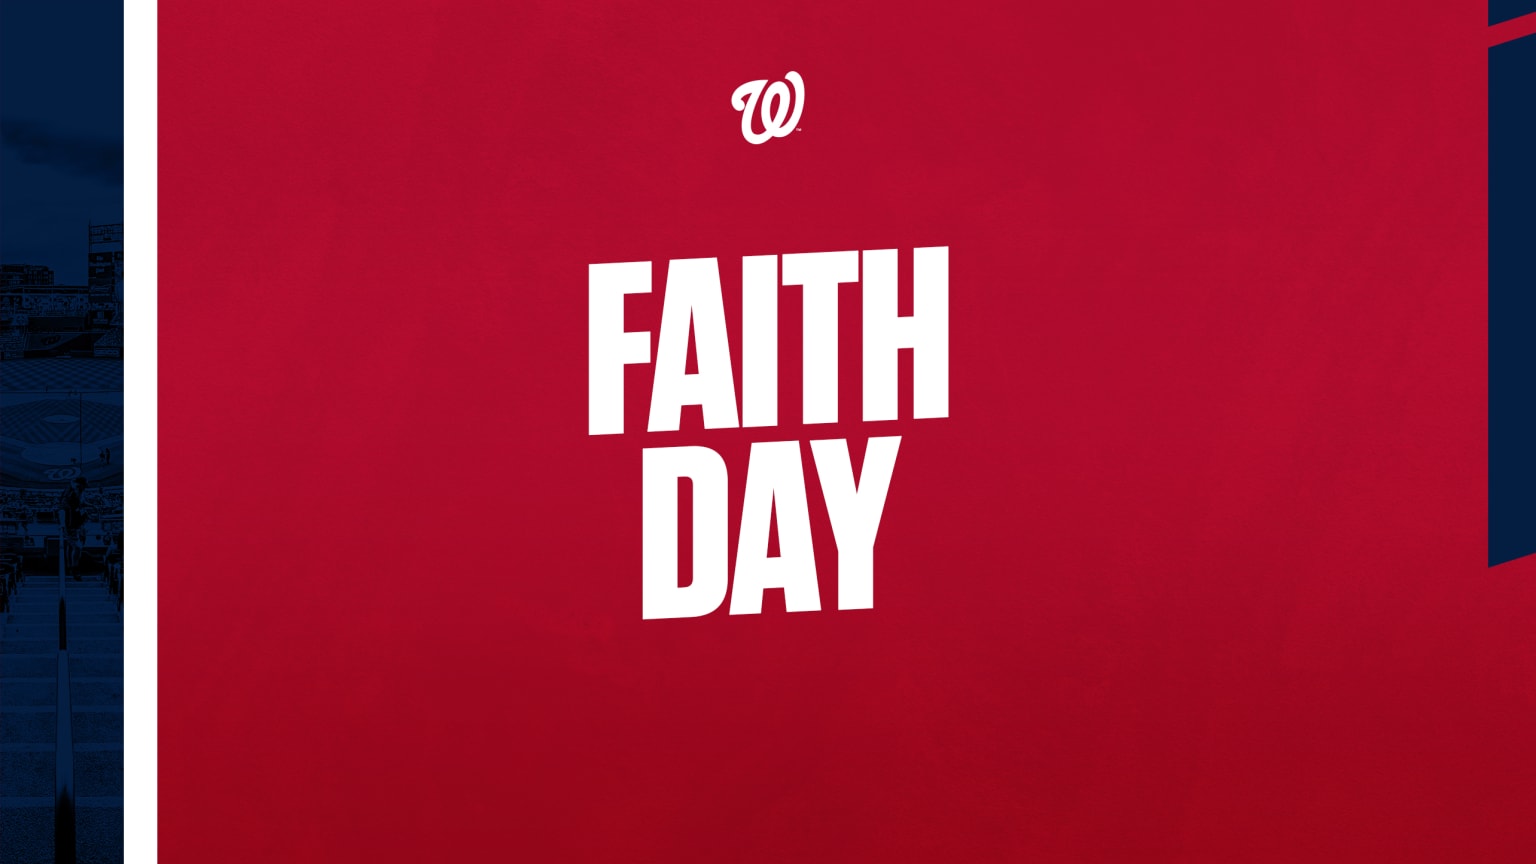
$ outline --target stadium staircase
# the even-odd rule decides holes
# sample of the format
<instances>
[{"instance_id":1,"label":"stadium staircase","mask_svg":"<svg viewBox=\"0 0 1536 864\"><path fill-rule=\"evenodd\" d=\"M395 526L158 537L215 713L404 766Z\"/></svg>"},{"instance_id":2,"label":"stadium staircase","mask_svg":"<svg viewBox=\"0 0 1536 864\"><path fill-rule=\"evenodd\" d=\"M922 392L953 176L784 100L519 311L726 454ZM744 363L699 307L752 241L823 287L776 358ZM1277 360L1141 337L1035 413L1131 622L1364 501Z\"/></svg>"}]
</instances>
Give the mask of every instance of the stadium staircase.
<instances>
[{"instance_id":1,"label":"stadium staircase","mask_svg":"<svg viewBox=\"0 0 1536 864\"><path fill-rule=\"evenodd\" d=\"M52 864L56 861L122 862L123 790L123 627L118 600L101 576L84 575L83 581L64 580L68 672L62 672L60 641L60 577L56 575L23 574L0 617L0 780L0 860L7 864ZM76 858L55 854L55 805L60 789L60 774L72 773ZM61 760L57 744L67 733L73 745ZM69 724L59 724L59 705L68 704ZM58 681L67 681L67 702L59 698Z\"/></svg>"}]
</instances>

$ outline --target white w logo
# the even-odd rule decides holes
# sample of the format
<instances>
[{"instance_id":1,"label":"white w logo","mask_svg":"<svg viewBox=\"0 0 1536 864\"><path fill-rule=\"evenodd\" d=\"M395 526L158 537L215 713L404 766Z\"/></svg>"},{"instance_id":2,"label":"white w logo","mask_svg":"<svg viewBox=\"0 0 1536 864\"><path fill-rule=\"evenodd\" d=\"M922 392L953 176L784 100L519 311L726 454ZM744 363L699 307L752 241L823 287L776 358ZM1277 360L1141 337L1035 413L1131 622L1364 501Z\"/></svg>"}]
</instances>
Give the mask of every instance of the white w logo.
<instances>
[{"instance_id":1,"label":"white w logo","mask_svg":"<svg viewBox=\"0 0 1536 864\"><path fill-rule=\"evenodd\" d=\"M784 137L795 130L804 108L804 81L797 72L789 71L784 77L794 89L793 110L791 115L790 87L781 80L767 86L766 98L762 98L761 119L764 131L756 133L753 128L753 116L767 83L766 79L751 81L739 86L732 95L732 108L742 113L742 134L749 143L756 145L775 137Z\"/></svg>"}]
</instances>

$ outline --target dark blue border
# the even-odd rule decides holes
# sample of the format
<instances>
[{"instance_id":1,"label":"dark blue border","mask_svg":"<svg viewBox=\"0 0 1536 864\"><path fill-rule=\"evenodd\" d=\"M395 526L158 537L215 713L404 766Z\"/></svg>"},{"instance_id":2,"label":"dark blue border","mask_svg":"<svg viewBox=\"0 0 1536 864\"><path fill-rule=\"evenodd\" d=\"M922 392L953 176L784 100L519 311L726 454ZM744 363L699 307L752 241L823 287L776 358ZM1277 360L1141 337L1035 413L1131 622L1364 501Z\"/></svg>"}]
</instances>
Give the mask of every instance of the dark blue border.
<instances>
[{"instance_id":1,"label":"dark blue border","mask_svg":"<svg viewBox=\"0 0 1536 864\"><path fill-rule=\"evenodd\" d=\"M1491 47L1489 56L1489 565L1495 565L1536 552L1536 35ZM1520 5L1536 8L1536 4L1490 4L1490 9Z\"/></svg>"}]
</instances>

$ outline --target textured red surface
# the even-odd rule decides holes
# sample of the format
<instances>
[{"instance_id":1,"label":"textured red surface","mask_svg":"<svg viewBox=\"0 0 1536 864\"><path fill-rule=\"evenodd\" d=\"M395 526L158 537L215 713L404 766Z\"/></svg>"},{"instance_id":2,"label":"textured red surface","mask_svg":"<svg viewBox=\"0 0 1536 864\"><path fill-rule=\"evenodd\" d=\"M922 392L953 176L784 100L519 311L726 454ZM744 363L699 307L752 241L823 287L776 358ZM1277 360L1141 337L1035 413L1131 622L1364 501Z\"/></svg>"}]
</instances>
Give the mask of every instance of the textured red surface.
<instances>
[{"instance_id":1,"label":"textured red surface","mask_svg":"<svg viewBox=\"0 0 1536 864\"><path fill-rule=\"evenodd\" d=\"M514 860L741 861L1528 861L1536 857L1536 568L1528 561L1486 570L1486 13L1481 3L1365 2L856 6L764 5L300 3L218 6L161 0L161 849L166 862ZM720 256L733 320L742 254L950 245L953 403L949 420L799 426L799 292L783 292L780 428L704 433L695 411L678 434L586 436L586 266L594 262ZM846 436L904 435L876 551L875 610L836 612L834 547L813 475L809 487L825 612L787 615L775 593L759 617L640 620L640 449L702 442L726 457L737 510L750 441ZM807 81L801 132L754 147L743 142L728 97L737 84L795 70ZM857 290L843 290L843 417L858 417ZM654 295L629 299L628 327L656 330L663 269ZM642 427L649 367L629 373L629 429Z\"/></svg>"}]
</instances>

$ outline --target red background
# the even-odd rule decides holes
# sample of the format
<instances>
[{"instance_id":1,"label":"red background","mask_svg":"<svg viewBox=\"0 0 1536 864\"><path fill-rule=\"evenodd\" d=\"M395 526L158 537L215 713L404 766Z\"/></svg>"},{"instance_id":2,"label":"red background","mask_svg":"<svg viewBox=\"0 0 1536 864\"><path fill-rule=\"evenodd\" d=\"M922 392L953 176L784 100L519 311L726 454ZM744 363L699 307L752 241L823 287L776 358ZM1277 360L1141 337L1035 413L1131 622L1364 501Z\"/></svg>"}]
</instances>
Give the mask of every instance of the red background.
<instances>
[{"instance_id":1,"label":"red background","mask_svg":"<svg viewBox=\"0 0 1536 864\"><path fill-rule=\"evenodd\" d=\"M1486 568L1486 16L1482 3L1362 2L845 6L345 3L218 6L166 0L160 5L161 851L167 862L546 860L1526 861L1536 855L1534 565ZM657 260L655 295L629 298L627 326L656 331L666 258L720 256L735 340L741 255L899 247L908 281L911 247L951 246L951 418L823 427L799 425L799 290L783 291L780 428L703 433L694 409L678 434L643 434L651 367L628 373L629 435L586 436L586 266L594 262ZM834 549L806 454L824 612L787 615L774 592L758 617L640 620L640 448L698 442L719 449L731 470L733 540L749 441L845 437L904 436L876 548L875 610L837 612ZM743 142L728 98L738 84L795 70L807 81L801 131L758 147ZM842 416L858 418L857 288L843 288Z\"/></svg>"}]
</instances>

